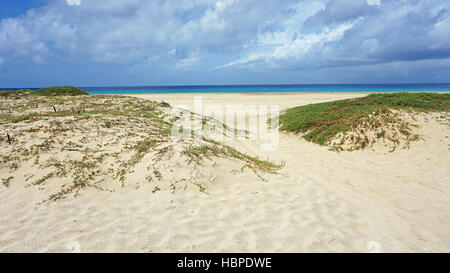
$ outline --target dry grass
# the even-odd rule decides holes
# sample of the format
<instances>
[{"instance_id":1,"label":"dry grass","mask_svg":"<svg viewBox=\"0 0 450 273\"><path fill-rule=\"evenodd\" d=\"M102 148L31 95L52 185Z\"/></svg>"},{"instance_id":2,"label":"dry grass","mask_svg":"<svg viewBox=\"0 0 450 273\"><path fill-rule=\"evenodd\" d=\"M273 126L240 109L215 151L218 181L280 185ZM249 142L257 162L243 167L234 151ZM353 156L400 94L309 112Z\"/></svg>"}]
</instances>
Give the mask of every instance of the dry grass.
<instances>
[{"instance_id":1,"label":"dry grass","mask_svg":"<svg viewBox=\"0 0 450 273\"><path fill-rule=\"evenodd\" d=\"M70 194L77 196L82 190L91 188L103 191L115 191L124 187L134 178L136 169L146 170L144 183L155 183L153 193L166 189L172 191L186 189L189 185L205 193L209 182L212 178L199 179L194 171L217 158L233 159L242 162L243 168L250 168L259 178L264 173L273 174L282 166L241 153L230 147L204 139L199 141L175 139L171 137L172 122L178 118L170 114L171 109L169 104L128 97L118 96L27 96L0 99L0 115L1 155L0 168L3 174L27 181L27 187L60 189L51 193L43 202L59 200ZM19 173L24 172L24 166L29 166L29 175L20 177ZM4 185L8 187L12 178L2 179ZM6 139L7 134L11 136L11 145ZM170 164L178 166L169 168ZM139 181L134 187L139 187Z\"/></svg>"}]
</instances>

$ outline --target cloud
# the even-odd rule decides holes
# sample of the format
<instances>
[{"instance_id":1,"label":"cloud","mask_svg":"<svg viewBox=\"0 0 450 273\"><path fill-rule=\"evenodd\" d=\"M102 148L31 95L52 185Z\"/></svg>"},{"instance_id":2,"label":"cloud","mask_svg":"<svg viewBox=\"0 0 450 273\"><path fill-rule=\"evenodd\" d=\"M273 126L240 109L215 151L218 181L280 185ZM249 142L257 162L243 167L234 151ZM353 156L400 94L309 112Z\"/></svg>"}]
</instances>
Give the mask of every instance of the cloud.
<instances>
[{"instance_id":1,"label":"cloud","mask_svg":"<svg viewBox=\"0 0 450 273\"><path fill-rule=\"evenodd\" d=\"M220 67L241 66L261 66L271 69L275 67L295 68L376 64L397 61L409 61L446 58L450 57L450 11L450 4L439 0L417 1L385 1L382 6L370 5L364 0L335 0L328 3L304 21L304 34L299 34L288 29L277 36L294 37L290 40L285 39L281 45L269 47L269 42L262 40L251 48L247 49L240 58Z\"/></svg>"},{"instance_id":2,"label":"cloud","mask_svg":"<svg viewBox=\"0 0 450 273\"><path fill-rule=\"evenodd\" d=\"M367 4L372 6L373 5L379 5L383 4L381 2L381 0L367 0Z\"/></svg>"},{"instance_id":3,"label":"cloud","mask_svg":"<svg viewBox=\"0 0 450 273\"><path fill-rule=\"evenodd\" d=\"M249 42L261 29L275 27L289 9L270 0L256 1L224 0L220 1L198 0L145 1L135 0L124 1L114 0L108 1L108 5L96 0L85 0L76 9L53 0L44 8L29 11L25 16L0 21L0 52L8 52L18 56L28 56L32 59L44 59L55 56L67 59L83 59L98 62L128 64L159 55L168 48L175 48L181 52L210 52L222 54L237 54L245 43ZM68 4L78 5L79 1L72 1ZM288 6L295 1L287 0Z\"/></svg>"},{"instance_id":4,"label":"cloud","mask_svg":"<svg viewBox=\"0 0 450 273\"><path fill-rule=\"evenodd\" d=\"M450 4L442 1L430 0L425 1L388 1L379 7L375 7L375 12L366 14L362 19L361 22L352 29L341 42L333 47L335 54L343 57L350 56L359 56L360 60L369 59L373 59L381 61L416 60L443 58L450 56L450 35L448 31L444 33L444 28L448 29L450 21Z\"/></svg>"},{"instance_id":5,"label":"cloud","mask_svg":"<svg viewBox=\"0 0 450 273\"><path fill-rule=\"evenodd\" d=\"M352 23L345 23L333 29L326 29L320 33L315 33L299 36L295 35L292 40L274 48L273 50L268 53L264 52L260 53L253 53L238 60L229 63L221 67L228 67L238 65L247 65L262 61L274 65L279 61L289 62L294 63L311 53L318 48L322 48L327 43L340 40L347 30L351 29L353 25Z\"/></svg>"},{"instance_id":6,"label":"cloud","mask_svg":"<svg viewBox=\"0 0 450 273\"><path fill-rule=\"evenodd\" d=\"M311 27L318 26L322 27L333 24L338 24L363 17L374 13L378 11L377 6L372 6L368 4L367 0L332 0L327 3L325 7L307 20L306 24Z\"/></svg>"},{"instance_id":7,"label":"cloud","mask_svg":"<svg viewBox=\"0 0 450 273\"><path fill-rule=\"evenodd\" d=\"M450 2L442 0L284 0L282 5L279 1L264 0L111 0L107 2L95 0L47 0L45 6L33 9L18 17L0 20L0 55L37 65L48 64L56 62L84 64L90 67L115 67L114 73L139 73L143 75L157 71L161 74L179 75L172 71L213 73L238 71L253 73L272 71L279 73L309 69L359 66L379 66L390 63L401 62L404 68L408 62L427 60L437 61L450 58Z\"/></svg>"},{"instance_id":8,"label":"cloud","mask_svg":"<svg viewBox=\"0 0 450 273\"><path fill-rule=\"evenodd\" d=\"M66 0L67 4L71 6L76 5L81 5L81 0Z\"/></svg>"}]
</instances>

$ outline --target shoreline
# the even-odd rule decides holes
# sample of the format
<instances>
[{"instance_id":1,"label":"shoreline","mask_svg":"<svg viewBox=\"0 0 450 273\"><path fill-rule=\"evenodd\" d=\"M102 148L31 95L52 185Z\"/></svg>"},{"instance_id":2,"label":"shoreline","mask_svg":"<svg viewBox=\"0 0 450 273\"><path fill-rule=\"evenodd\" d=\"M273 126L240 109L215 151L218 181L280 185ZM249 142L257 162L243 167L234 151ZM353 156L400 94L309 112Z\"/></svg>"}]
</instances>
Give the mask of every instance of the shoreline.
<instances>
[{"instance_id":1,"label":"shoreline","mask_svg":"<svg viewBox=\"0 0 450 273\"><path fill-rule=\"evenodd\" d=\"M304 92L281 92L283 91L275 92L256 92L258 91L252 92L170 92L172 93L166 92L140 93L88 93L91 95L161 95L166 94L168 95L187 94L199 95L204 94L233 94L240 95L238 94L246 95L250 95L254 94L259 95L273 95L277 94L282 95L297 94L365 94L388 93L405 92L422 93L420 92L429 93L438 93L442 94L446 93L450 93L450 91L433 91L427 90L429 91L338 91L334 92L326 91L318 91L316 92L312 91Z\"/></svg>"}]
</instances>

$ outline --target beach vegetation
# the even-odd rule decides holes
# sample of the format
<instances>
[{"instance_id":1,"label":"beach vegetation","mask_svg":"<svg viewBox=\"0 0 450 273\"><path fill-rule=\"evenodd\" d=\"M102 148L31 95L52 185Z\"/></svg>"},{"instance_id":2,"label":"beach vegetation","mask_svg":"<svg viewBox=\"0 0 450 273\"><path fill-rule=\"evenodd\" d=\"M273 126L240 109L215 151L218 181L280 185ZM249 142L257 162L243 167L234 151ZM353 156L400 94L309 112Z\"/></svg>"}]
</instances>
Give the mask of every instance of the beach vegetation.
<instances>
[{"instance_id":1,"label":"beach vegetation","mask_svg":"<svg viewBox=\"0 0 450 273\"><path fill-rule=\"evenodd\" d=\"M277 171L284 167L284 162L277 164L272 162L268 160L264 160L241 152L229 146L225 145L213 140L205 140L210 143L194 146L196 145L191 145L187 147L183 150L182 155L189 157L189 163L194 162L199 165L205 159L211 158L212 156L218 157L233 158L243 162L242 170L246 168L252 170L262 181L268 181L260 174L262 173L277 174Z\"/></svg>"},{"instance_id":2,"label":"beach vegetation","mask_svg":"<svg viewBox=\"0 0 450 273\"><path fill-rule=\"evenodd\" d=\"M36 90L31 92L31 94L35 95L44 96L72 96L89 95L87 92L79 88L71 86L54 86L56 87L41 88L43 89Z\"/></svg>"},{"instance_id":3,"label":"beach vegetation","mask_svg":"<svg viewBox=\"0 0 450 273\"><path fill-rule=\"evenodd\" d=\"M342 146L338 145L334 145L328 148L328 150L335 152L339 152L344 151L344 148Z\"/></svg>"},{"instance_id":4,"label":"beach vegetation","mask_svg":"<svg viewBox=\"0 0 450 273\"><path fill-rule=\"evenodd\" d=\"M283 166L242 153L215 141L204 138L198 141L173 138L171 135L173 124L179 117L166 110L169 104L125 96L98 95L80 96L73 92L61 89L48 89L38 95L33 91L23 91L23 97L15 97L17 91L6 92L1 101L0 123L3 133L0 139L2 143L0 158L0 170L14 172L28 165L30 169L26 182L37 173L43 174L29 182L26 186L52 189L48 197L40 203L59 200L70 194L77 196L85 189L91 188L106 191L115 191L118 187L124 187L128 183L136 183L136 189L139 185L132 173L146 167L150 172L145 173L142 180L156 183L154 193L168 187L171 192L193 186L205 194L207 185L205 176L198 176L190 171L217 157L241 161L243 166L252 170L263 180L262 172L274 173ZM7 133L13 137L11 143L7 143ZM173 158L177 164L165 161ZM191 135L200 134L191 129ZM185 166L188 170L176 170ZM55 185L60 188L54 192ZM193 167L188 164L199 164Z\"/></svg>"},{"instance_id":5,"label":"beach vegetation","mask_svg":"<svg viewBox=\"0 0 450 273\"><path fill-rule=\"evenodd\" d=\"M302 134L305 140L322 145L330 145L335 138L344 135L353 130L358 130L357 135L348 137L360 143L359 148L365 148L369 143L369 138L364 133L365 129L375 130L376 138L383 138L387 137L383 128L388 124L394 125L400 134L414 140L418 140L417 136L409 137L411 124L403 121L399 116L398 111L412 112L450 112L450 94L428 93L410 93L402 92L400 93L393 93L371 94L364 97L342 100L307 105L288 109L283 113L279 117L280 130ZM393 142L397 142L398 136L389 136Z\"/></svg>"},{"instance_id":6,"label":"beach vegetation","mask_svg":"<svg viewBox=\"0 0 450 273\"><path fill-rule=\"evenodd\" d=\"M11 176L7 177L9 178L3 178L2 180L2 184L7 188L11 187L10 186L10 183L13 178L15 177Z\"/></svg>"},{"instance_id":7,"label":"beach vegetation","mask_svg":"<svg viewBox=\"0 0 450 273\"><path fill-rule=\"evenodd\" d=\"M89 95L87 92L79 88L71 86L56 86L54 87L43 88L36 90L27 89L9 90L0 90L0 98L7 99L19 99L24 97L36 95L39 96L70 96ZM58 103L62 103L61 99Z\"/></svg>"},{"instance_id":8,"label":"beach vegetation","mask_svg":"<svg viewBox=\"0 0 450 273\"><path fill-rule=\"evenodd\" d=\"M21 89L17 90L0 90L0 98L7 99L19 99L25 97L29 95L33 92L33 90L27 89Z\"/></svg>"},{"instance_id":9,"label":"beach vegetation","mask_svg":"<svg viewBox=\"0 0 450 273\"><path fill-rule=\"evenodd\" d=\"M164 101L163 100L160 104L161 107L170 107L172 106L168 103Z\"/></svg>"}]
</instances>

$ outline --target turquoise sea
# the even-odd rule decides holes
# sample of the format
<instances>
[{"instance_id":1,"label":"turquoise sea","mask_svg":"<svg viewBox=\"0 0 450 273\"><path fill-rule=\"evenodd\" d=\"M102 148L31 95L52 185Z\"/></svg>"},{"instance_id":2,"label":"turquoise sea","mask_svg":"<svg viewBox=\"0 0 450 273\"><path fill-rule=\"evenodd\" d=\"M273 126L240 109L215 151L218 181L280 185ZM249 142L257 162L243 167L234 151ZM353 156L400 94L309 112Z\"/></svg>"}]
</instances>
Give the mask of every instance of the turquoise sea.
<instances>
[{"instance_id":1,"label":"turquoise sea","mask_svg":"<svg viewBox=\"0 0 450 273\"><path fill-rule=\"evenodd\" d=\"M306 84L284 85L212 85L190 86L147 86L125 87L80 87L92 94L109 94L152 93L224 93L273 92L392 92L411 91L418 92L423 91L446 92L450 92L450 83L446 84Z\"/></svg>"},{"instance_id":2,"label":"turquoise sea","mask_svg":"<svg viewBox=\"0 0 450 273\"><path fill-rule=\"evenodd\" d=\"M425 83L421 84L295 84L273 85L197 85L185 86L123 86L101 87L79 87L92 94L132 94L155 93L243 93L288 92L399 92L403 91L418 92L430 91L435 92L450 92L450 83L446 83L432 84ZM21 88L12 88L16 90ZM38 88L29 88L32 89L40 89Z\"/></svg>"}]
</instances>

